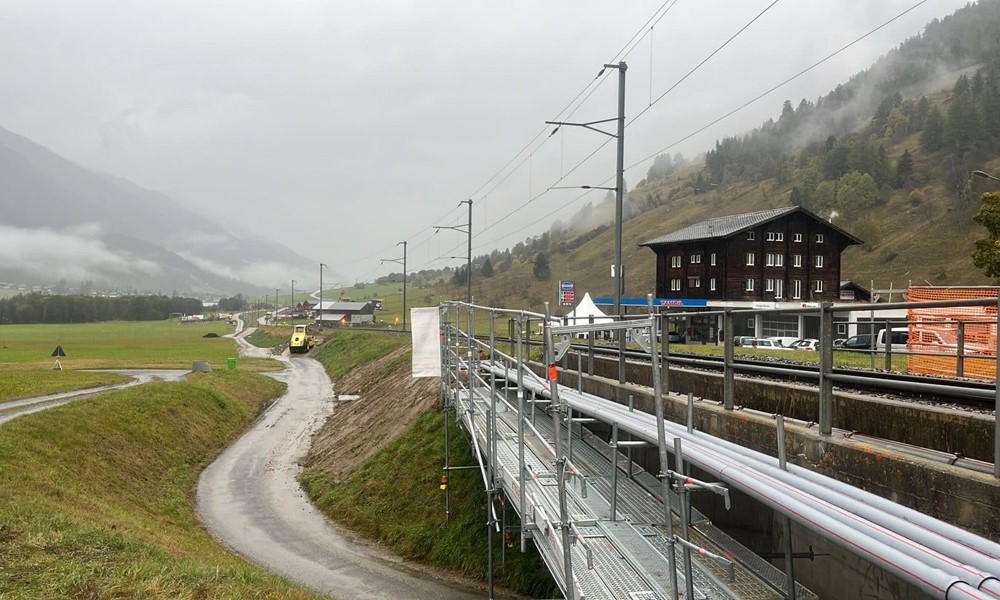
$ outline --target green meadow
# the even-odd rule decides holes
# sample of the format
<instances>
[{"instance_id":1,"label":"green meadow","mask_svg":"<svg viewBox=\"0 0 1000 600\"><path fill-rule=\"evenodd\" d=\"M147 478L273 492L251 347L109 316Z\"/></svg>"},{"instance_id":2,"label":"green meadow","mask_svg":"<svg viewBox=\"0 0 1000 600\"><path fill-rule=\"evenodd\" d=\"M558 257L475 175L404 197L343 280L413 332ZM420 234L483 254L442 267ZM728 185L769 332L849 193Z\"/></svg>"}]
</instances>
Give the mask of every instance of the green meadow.
<instances>
[{"instance_id":1,"label":"green meadow","mask_svg":"<svg viewBox=\"0 0 1000 600\"><path fill-rule=\"evenodd\" d=\"M190 369L194 360L205 360L216 370L226 369L228 357L236 357L236 346L233 340L222 336L233 332L233 327L224 321L209 323L181 323L175 320L68 324L0 325L0 402L120 382L127 378L117 374L88 372L83 370L147 368ZM268 359L241 359L237 363L240 370L260 371L275 369L279 365ZM51 356L58 345L66 355L58 357ZM62 370L51 370L58 358ZM220 337L205 337L208 333Z\"/></svg>"}]
</instances>

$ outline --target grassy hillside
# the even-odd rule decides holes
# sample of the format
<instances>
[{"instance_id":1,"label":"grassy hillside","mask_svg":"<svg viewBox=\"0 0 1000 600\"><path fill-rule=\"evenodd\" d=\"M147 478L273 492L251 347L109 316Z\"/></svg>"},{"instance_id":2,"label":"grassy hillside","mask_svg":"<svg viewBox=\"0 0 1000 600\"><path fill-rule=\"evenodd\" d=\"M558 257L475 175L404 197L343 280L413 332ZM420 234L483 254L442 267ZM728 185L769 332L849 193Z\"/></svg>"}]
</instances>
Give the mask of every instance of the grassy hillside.
<instances>
[{"instance_id":1,"label":"grassy hillside","mask_svg":"<svg viewBox=\"0 0 1000 600\"><path fill-rule=\"evenodd\" d=\"M986 236L986 230L972 220L979 209L981 193L996 189L987 183L969 179L971 169L1000 172L1000 156L983 151L958 157L949 151L926 151L921 144L920 131L894 139L875 139L870 144L883 146L890 165L895 165L906 150L913 158L913 176L905 186L882 184L870 206L852 213L837 213L834 209L805 205L865 241L864 246L852 246L843 253L842 277L867 287L873 279L876 289L905 288L911 283L922 285L988 285L994 283L973 266L971 256L975 239ZM795 153L785 158L789 166L781 183L774 177L750 181L728 176L718 185L696 193L696 183L705 171L702 162L688 166L667 176L643 182L626 197L626 213L651 206L624 222L622 235L626 296L643 297L655 289L655 258L652 251L637 244L705 219L793 205L793 190L809 186L810 170L795 167ZM574 280L578 294L612 296L611 266L614 260L614 228L604 225L591 230L552 231L536 241L536 247L549 258L551 276L541 281L533 275L532 256L513 255L508 267L487 278L474 271L473 294L478 305L524 307L541 313L546 300L556 310L558 280ZM465 286L449 285L438 290L445 296L464 300ZM941 91L928 96L932 106L947 107L950 91ZM869 139L862 129L844 140Z\"/></svg>"},{"instance_id":2,"label":"grassy hillside","mask_svg":"<svg viewBox=\"0 0 1000 600\"><path fill-rule=\"evenodd\" d=\"M301 479L312 500L326 515L403 556L483 582L486 574L486 496L478 470L461 470L451 473L451 520L445 521L444 493L438 487L444 461L444 416L440 410L438 379L411 379L407 337L385 333L350 330L334 332L318 354L339 393L360 394L359 400L342 403L315 438ZM499 584L525 594L551 598L558 591L535 551L522 555L517 547L505 549L500 535L495 536L496 577ZM467 441L449 414L451 433L449 449L451 465L476 465ZM515 525L512 511L507 511L507 526Z\"/></svg>"},{"instance_id":3,"label":"grassy hillside","mask_svg":"<svg viewBox=\"0 0 1000 600\"><path fill-rule=\"evenodd\" d=\"M314 594L295 587L231 554L202 529L192 508L191 495L200 470L253 420L265 402L279 395L284 385L252 373L219 371L191 376L188 383L159 383L106 394L11 421L0 428L0 558L0 599L67 598L85 600L124 598L198 599L205 598L316 598Z\"/></svg>"}]
</instances>

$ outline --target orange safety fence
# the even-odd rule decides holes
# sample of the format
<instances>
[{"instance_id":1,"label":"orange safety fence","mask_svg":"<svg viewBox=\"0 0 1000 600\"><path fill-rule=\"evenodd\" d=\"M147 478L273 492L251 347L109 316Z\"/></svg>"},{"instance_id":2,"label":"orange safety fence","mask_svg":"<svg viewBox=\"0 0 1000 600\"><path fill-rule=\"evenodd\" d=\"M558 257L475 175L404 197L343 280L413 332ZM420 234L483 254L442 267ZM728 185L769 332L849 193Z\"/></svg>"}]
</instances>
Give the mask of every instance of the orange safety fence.
<instances>
[{"instance_id":1,"label":"orange safety fence","mask_svg":"<svg viewBox=\"0 0 1000 600\"><path fill-rule=\"evenodd\" d=\"M942 308L909 308L908 313L909 333L907 347L910 354L908 364L909 371L915 373L965 377L993 380L996 374L997 322L997 305ZM908 301L913 302L991 298L997 298L1000 287L941 287L911 286L908 290ZM964 357L959 360L960 336Z\"/></svg>"}]
</instances>

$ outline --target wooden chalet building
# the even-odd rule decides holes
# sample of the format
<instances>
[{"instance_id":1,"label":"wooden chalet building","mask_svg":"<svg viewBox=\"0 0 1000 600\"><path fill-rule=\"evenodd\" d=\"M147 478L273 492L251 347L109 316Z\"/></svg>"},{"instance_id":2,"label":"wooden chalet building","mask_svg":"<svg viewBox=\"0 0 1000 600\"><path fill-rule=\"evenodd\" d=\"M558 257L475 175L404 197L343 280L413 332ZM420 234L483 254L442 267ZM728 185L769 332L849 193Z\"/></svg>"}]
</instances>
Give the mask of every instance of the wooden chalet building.
<instances>
[{"instance_id":1,"label":"wooden chalet building","mask_svg":"<svg viewBox=\"0 0 1000 600\"><path fill-rule=\"evenodd\" d=\"M841 254L847 246L863 243L860 239L803 208L793 206L750 213L712 218L639 244L650 248L656 255L656 297L664 299L698 298L709 301L763 303L839 301L841 284Z\"/></svg>"}]
</instances>

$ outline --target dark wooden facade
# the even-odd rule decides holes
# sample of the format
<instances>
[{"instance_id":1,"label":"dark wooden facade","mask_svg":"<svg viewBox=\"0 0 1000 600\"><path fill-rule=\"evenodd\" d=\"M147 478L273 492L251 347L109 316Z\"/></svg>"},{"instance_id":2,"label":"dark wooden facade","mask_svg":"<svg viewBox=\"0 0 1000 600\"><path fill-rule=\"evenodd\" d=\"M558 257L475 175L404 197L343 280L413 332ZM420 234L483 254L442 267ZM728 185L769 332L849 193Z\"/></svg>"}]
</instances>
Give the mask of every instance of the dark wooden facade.
<instances>
[{"instance_id":1,"label":"dark wooden facade","mask_svg":"<svg viewBox=\"0 0 1000 600\"><path fill-rule=\"evenodd\" d=\"M849 245L862 243L859 239L799 206L709 219L639 245L649 247L656 254L656 296L660 298L694 298L722 301L754 301L781 302L838 300L841 280L841 253Z\"/></svg>"}]
</instances>

